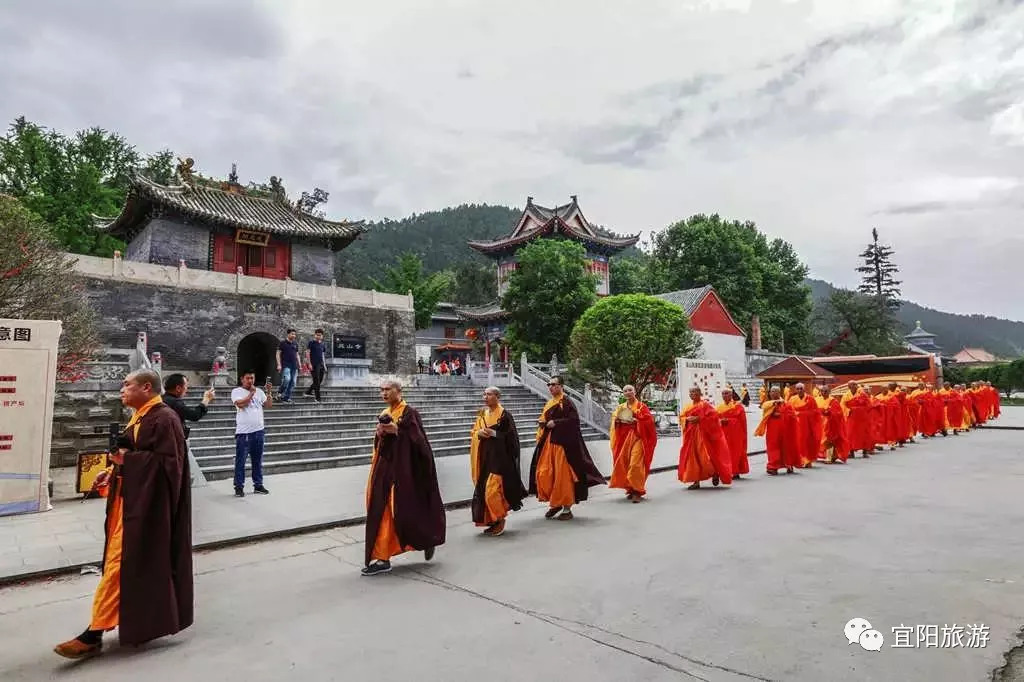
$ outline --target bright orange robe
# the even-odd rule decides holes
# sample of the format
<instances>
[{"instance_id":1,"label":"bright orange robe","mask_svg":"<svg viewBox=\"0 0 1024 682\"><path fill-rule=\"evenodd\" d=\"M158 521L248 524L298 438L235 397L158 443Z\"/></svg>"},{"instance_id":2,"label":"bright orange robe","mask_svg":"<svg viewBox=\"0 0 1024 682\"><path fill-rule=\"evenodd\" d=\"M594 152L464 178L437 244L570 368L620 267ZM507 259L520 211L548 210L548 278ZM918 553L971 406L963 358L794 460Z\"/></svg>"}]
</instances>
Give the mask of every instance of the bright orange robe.
<instances>
[{"instance_id":1,"label":"bright orange robe","mask_svg":"<svg viewBox=\"0 0 1024 682\"><path fill-rule=\"evenodd\" d=\"M400 542L395 528L393 511L394 499L394 492L393 488L388 494L388 500L382 516L371 556L372 560L388 561L395 556L415 548L409 546L403 547ZM404 413L407 403L403 400L394 407L385 408L381 413L390 415L393 423L397 423ZM378 460L378 451L375 446L372 456L369 481L373 481L373 472ZM368 484L366 490L366 502L368 510L370 504L371 488Z\"/></svg>"},{"instance_id":2,"label":"bright orange robe","mask_svg":"<svg viewBox=\"0 0 1024 682\"><path fill-rule=\"evenodd\" d=\"M730 485L732 478L730 453L722 431L718 413L710 403L701 400L686 406L680 415L680 422L683 427L683 435L679 458L678 473L679 480L685 483L699 482L708 479L717 474L722 483ZM686 417L699 417L696 422L687 422Z\"/></svg>"},{"instance_id":3,"label":"bright orange robe","mask_svg":"<svg viewBox=\"0 0 1024 682\"><path fill-rule=\"evenodd\" d=\"M747 450L748 443L746 413L742 403L734 402L719 404L716 409L722 422L722 428L729 450L731 458L733 475L749 473L749 464Z\"/></svg>"},{"instance_id":4,"label":"bright orange robe","mask_svg":"<svg viewBox=\"0 0 1024 682\"><path fill-rule=\"evenodd\" d=\"M883 409L882 442L893 445L904 442L906 438L907 428L905 422L903 406L898 393L886 392L877 397Z\"/></svg>"},{"instance_id":5,"label":"bright orange robe","mask_svg":"<svg viewBox=\"0 0 1024 682\"><path fill-rule=\"evenodd\" d=\"M827 461L831 462L837 459L844 462L848 459L849 452L846 420L839 399L833 396L827 398L821 397L817 398L818 405L823 414L823 451Z\"/></svg>"},{"instance_id":6,"label":"bright orange robe","mask_svg":"<svg viewBox=\"0 0 1024 682\"><path fill-rule=\"evenodd\" d=\"M911 435L912 437L918 434L931 435L926 429L927 423L927 419L925 406L927 390L922 389L916 389L908 395L907 400L909 408L911 424Z\"/></svg>"},{"instance_id":7,"label":"bright orange robe","mask_svg":"<svg viewBox=\"0 0 1024 682\"><path fill-rule=\"evenodd\" d=\"M779 469L801 466L800 450L797 444L799 435L796 414L792 407L783 400L769 401L762 406L762 418L755 430L755 436L765 436L767 456L766 470L770 473L775 472Z\"/></svg>"},{"instance_id":8,"label":"bright orange robe","mask_svg":"<svg viewBox=\"0 0 1024 682\"><path fill-rule=\"evenodd\" d=\"M613 460L613 467L609 483L610 488L624 489L642 496L646 494L645 486L650 470L657 442L657 432L652 413L647 405L637 399L629 403L620 405L612 416L610 429L611 449ZM622 409L632 412L633 421L628 423L616 423L616 417Z\"/></svg>"},{"instance_id":9,"label":"bright orange robe","mask_svg":"<svg viewBox=\"0 0 1024 682\"><path fill-rule=\"evenodd\" d=\"M994 387L989 387L989 389L992 393L992 418L998 418L1001 413L1001 396L998 390Z\"/></svg>"},{"instance_id":10,"label":"bright orange robe","mask_svg":"<svg viewBox=\"0 0 1024 682\"><path fill-rule=\"evenodd\" d=\"M943 391L946 421L950 429L959 430L966 428L964 424L964 408L963 399L960 393L954 390Z\"/></svg>"},{"instance_id":11,"label":"bright orange robe","mask_svg":"<svg viewBox=\"0 0 1024 682\"><path fill-rule=\"evenodd\" d=\"M113 493L114 497L108 523L108 535L104 558L103 572L95 593L89 630L109 630L118 626L120 609L120 584L123 544L123 500L120 476L105 488L105 496ZM163 402L161 396L155 396L133 413L125 429L134 428L136 439L138 436L139 422L154 406ZM111 465L107 474L114 469Z\"/></svg>"},{"instance_id":12,"label":"bright orange robe","mask_svg":"<svg viewBox=\"0 0 1024 682\"><path fill-rule=\"evenodd\" d=\"M822 438L822 416L815 398L805 393L802 397L798 394L792 395L787 401L797 414L797 445L801 462L800 466L807 467L817 460L820 454Z\"/></svg>"},{"instance_id":13,"label":"bright orange robe","mask_svg":"<svg viewBox=\"0 0 1024 682\"><path fill-rule=\"evenodd\" d=\"M857 392L844 395L841 401L841 405L847 417L847 432L850 452L852 453L858 450L869 451L874 449L874 438L872 422L871 399L866 392L858 388Z\"/></svg>"}]
</instances>

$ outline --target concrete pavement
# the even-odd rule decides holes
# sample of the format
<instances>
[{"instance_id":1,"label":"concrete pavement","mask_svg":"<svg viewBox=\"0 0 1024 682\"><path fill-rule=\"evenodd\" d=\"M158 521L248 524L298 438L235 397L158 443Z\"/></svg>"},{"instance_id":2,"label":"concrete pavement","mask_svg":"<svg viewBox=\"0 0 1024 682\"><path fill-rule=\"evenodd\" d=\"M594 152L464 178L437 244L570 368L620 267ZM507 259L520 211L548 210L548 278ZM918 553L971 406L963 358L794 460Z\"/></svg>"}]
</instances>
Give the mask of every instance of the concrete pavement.
<instances>
[{"instance_id":1,"label":"concrete pavement","mask_svg":"<svg viewBox=\"0 0 1024 682\"><path fill-rule=\"evenodd\" d=\"M449 513L449 538L429 565L417 554L398 557L392 575L361 578L362 528L339 529L196 554L197 623L183 633L136 650L120 650L112 637L107 655L81 664L66 664L50 652L52 645L84 628L96 576L71 577L0 590L0 679L11 682L73 676L77 682L145 679L304 680L637 680L917 680L958 682L989 679L1024 621L1020 480L1024 473L1020 435L1007 431L984 431L915 445L843 466L824 466L790 476L766 477L758 461L751 479L726 488L685 491L671 473L651 477L649 502L632 506L616 492L598 488L572 522L545 521L536 502L510 518L508 532L501 538L481 537L464 510ZM891 648L899 625L985 624L992 638L984 648ZM884 649L875 653L847 643L842 626L853 617L866 618L885 636Z\"/></svg>"}]
</instances>

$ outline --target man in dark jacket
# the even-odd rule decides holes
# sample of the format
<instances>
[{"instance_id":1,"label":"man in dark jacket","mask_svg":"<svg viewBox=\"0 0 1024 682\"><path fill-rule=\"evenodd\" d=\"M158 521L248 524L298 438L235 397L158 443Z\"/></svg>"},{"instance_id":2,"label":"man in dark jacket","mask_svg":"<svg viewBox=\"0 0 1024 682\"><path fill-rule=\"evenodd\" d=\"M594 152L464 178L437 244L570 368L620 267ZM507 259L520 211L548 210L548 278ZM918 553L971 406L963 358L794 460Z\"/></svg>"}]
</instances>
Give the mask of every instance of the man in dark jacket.
<instances>
[{"instance_id":1,"label":"man in dark jacket","mask_svg":"<svg viewBox=\"0 0 1024 682\"><path fill-rule=\"evenodd\" d=\"M171 407L181 420L184 435L187 441L190 431L186 421L197 422L207 414L207 407L214 398L214 392L212 388L207 389L200 403L194 406L190 407L185 404L184 399L188 389L188 380L184 375L176 373L168 376L164 382L164 403ZM206 481L186 441L186 447L189 459L192 486L205 485Z\"/></svg>"}]
</instances>

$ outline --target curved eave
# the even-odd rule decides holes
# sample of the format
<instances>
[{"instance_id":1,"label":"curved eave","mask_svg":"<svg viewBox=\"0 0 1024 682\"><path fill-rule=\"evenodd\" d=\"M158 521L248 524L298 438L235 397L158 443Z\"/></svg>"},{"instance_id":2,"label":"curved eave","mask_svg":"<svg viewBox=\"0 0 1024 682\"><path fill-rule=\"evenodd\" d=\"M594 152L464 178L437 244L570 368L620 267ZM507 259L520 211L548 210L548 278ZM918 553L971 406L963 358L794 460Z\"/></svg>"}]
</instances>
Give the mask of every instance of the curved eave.
<instances>
[{"instance_id":1,"label":"curved eave","mask_svg":"<svg viewBox=\"0 0 1024 682\"><path fill-rule=\"evenodd\" d=\"M582 234L578 232L559 218L553 218L542 227L525 234L512 238L487 242L475 241L469 241L468 245L475 250L488 256L499 256L516 250L525 244L539 238L552 237L559 235L580 242L592 251L609 255L613 255L639 242L640 234L620 239L611 239Z\"/></svg>"}]
</instances>

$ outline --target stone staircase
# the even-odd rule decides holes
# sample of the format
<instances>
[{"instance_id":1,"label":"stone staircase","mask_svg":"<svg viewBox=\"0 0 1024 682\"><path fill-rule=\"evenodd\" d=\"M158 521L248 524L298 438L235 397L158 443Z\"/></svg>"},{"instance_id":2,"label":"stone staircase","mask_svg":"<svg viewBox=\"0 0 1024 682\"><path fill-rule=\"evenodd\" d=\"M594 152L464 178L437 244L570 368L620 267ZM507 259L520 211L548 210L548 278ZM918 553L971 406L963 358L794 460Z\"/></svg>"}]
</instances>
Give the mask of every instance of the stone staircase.
<instances>
[{"instance_id":1,"label":"stone staircase","mask_svg":"<svg viewBox=\"0 0 1024 682\"><path fill-rule=\"evenodd\" d=\"M303 389L297 389L293 404L276 403L265 412L266 438L263 470L266 475L370 463L376 417L383 407L377 387L325 388L319 406L301 395ZM482 401L482 388L461 383L447 386L409 387L404 392L405 400L420 412L435 457L463 455L469 452L469 431ZM233 475L235 409L230 403L230 388L219 388L207 415L199 423L191 423L190 445L203 472L209 481L229 478ZM534 441L535 425L545 402L527 389L518 386L502 388L502 404L515 416L522 446L531 447ZM602 440L605 435L585 424L583 431L585 440ZM191 404L200 400L203 391L191 388L186 400Z\"/></svg>"}]
</instances>

